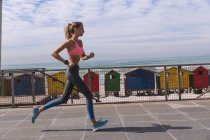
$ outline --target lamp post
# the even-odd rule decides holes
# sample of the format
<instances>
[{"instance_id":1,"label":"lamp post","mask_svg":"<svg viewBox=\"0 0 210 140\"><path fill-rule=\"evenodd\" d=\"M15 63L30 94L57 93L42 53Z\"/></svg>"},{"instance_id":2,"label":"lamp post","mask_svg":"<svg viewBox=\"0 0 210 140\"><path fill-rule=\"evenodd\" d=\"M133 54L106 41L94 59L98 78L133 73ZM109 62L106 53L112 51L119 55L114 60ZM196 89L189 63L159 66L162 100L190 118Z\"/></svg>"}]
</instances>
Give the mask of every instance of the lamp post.
<instances>
[{"instance_id":1,"label":"lamp post","mask_svg":"<svg viewBox=\"0 0 210 140\"><path fill-rule=\"evenodd\" d=\"M1 52L2 48L1 50L2 46L2 1L4 0L0 0L0 72L1 70L1 61L2 61L1 56Z\"/></svg>"}]
</instances>

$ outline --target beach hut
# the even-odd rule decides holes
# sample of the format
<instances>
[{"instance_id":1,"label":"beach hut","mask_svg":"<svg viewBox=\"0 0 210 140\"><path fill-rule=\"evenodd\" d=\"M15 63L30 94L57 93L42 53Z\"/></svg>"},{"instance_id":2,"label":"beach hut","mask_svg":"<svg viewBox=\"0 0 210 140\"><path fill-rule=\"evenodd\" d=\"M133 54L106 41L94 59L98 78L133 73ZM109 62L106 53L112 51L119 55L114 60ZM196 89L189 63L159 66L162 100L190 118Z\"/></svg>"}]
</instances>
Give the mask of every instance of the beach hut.
<instances>
[{"instance_id":1,"label":"beach hut","mask_svg":"<svg viewBox=\"0 0 210 140\"><path fill-rule=\"evenodd\" d=\"M136 69L129 72L125 73L125 94L126 96L130 96L134 90L135 91L137 92L137 96L138 95L142 94L140 92L146 93L147 95L151 95L152 91L154 91L155 87L155 83L154 72L147 70L143 69L139 68L141 69Z\"/></svg>"},{"instance_id":2,"label":"beach hut","mask_svg":"<svg viewBox=\"0 0 210 140\"><path fill-rule=\"evenodd\" d=\"M17 96L28 95L32 95L32 82L35 82L35 95L42 95L44 94L44 90L43 83L44 85L43 78L36 76L34 76L34 80L32 80L32 76L29 74L23 74L15 77L14 78L14 95Z\"/></svg>"},{"instance_id":3,"label":"beach hut","mask_svg":"<svg viewBox=\"0 0 210 140\"><path fill-rule=\"evenodd\" d=\"M7 78L2 78L4 79L0 80L0 96L11 96L11 81Z\"/></svg>"},{"instance_id":4,"label":"beach hut","mask_svg":"<svg viewBox=\"0 0 210 140\"><path fill-rule=\"evenodd\" d=\"M92 95L96 95L96 96L99 100L99 75L94 72L90 71L89 72L85 74L83 78L84 78L84 82L87 87L89 87L90 91L94 94Z\"/></svg>"},{"instance_id":5,"label":"beach hut","mask_svg":"<svg viewBox=\"0 0 210 140\"><path fill-rule=\"evenodd\" d=\"M194 70L193 73L193 88L196 94L197 93L202 93L202 89L207 89L208 87L208 70L205 68L201 66L200 66Z\"/></svg>"},{"instance_id":6,"label":"beach hut","mask_svg":"<svg viewBox=\"0 0 210 140\"><path fill-rule=\"evenodd\" d=\"M201 66L200 66L194 70L193 73L194 77L193 80L194 84L193 82L193 88L198 88L196 89L203 88L208 88L208 70Z\"/></svg>"},{"instance_id":7,"label":"beach hut","mask_svg":"<svg viewBox=\"0 0 210 140\"><path fill-rule=\"evenodd\" d=\"M63 94L63 92L65 85L67 79L64 72L59 72L54 74L53 74L47 77L48 85L48 94L49 94L53 96L55 96ZM74 99L79 99L80 97L79 98L79 93L77 89L76 88L75 86L74 89L72 91L71 98ZM73 104L73 99L72 102Z\"/></svg>"},{"instance_id":8,"label":"beach hut","mask_svg":"<svg viewBox=\"0 0 210 140\"><path fill-rule=\"evenodd\" d=\"M48 85L48 94L55 95L59 95L63 93L64 88L66 80L67 80L64 72L60 72L50 75L50 77L47 77Z\"/></svg>"},{"instance_id":9,"label":"beach hut","mask_svg":"<svg viewBox=\"0 0 210 140\"><path fill-rule=\"evenodd\" d=\"M166 75L168 83L168 89L171 90L171 89L174 90L178 89L178 77L177 68L173 67L166 70ZM180 82L181 88L182 89L189 89L189 74L190 72L186 70L181 68L180 71L180 78L181 84ZM163 89L165 89L164 73L164 71L161 71L160 74L160 87L161 91Z\"/></svg>"},{"instance_id":10,"label":"beach hut","mask_svg":"<svg viewBox=\"0 0 210 140\"><path fill-rule=\"evenodd\" d=\"M117 72L113 70L109 71L109 72L105 74L105 92L106 96L107 96L112 93L114 93L114 96L119 97L120 85L120 73Z\"/></svg>"}]
</instances>

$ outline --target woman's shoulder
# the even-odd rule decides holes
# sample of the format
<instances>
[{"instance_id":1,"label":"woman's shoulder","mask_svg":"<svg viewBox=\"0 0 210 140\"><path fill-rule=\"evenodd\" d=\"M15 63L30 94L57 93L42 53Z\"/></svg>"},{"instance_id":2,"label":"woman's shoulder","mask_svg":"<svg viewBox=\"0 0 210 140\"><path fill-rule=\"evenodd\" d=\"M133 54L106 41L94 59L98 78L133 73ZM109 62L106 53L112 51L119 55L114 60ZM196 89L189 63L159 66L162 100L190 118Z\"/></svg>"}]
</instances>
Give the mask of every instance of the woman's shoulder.
<instances>
[{"instance_id":1,"label":"woman's shoulder","mask_svg":"<svg viewBox=\"0 0 210 140\"><path fill-rule=\"evenodd\" d=\"M66 44L73 45L79 44L79 46L83 47L83 45L82 40L79 39L77 43L74 39L68 39L66 42Z\"/></svg>"},{"instance_id":2,"label":"woman's shoulder","mask_svg":"<svg viewBox=\"0 0 210 140\"><path fill-rule=\"evenodd\" d=\"M75 43L76 41L73 39L69 39L65 42ZM79 41L77 42L82 43L82 40L80 39L77 40Z\"/></svg>"},{"instance_id":3,"label":"woman's shoulder","mask_svg":"<svg viewBox=\"0 0 210 140\"><path fill-rule=\"evenodd\" d=\"M66 44L75 44L74 40L72 39L68 39L67 41L66 39Z\"/></svg>"}]
</instances>

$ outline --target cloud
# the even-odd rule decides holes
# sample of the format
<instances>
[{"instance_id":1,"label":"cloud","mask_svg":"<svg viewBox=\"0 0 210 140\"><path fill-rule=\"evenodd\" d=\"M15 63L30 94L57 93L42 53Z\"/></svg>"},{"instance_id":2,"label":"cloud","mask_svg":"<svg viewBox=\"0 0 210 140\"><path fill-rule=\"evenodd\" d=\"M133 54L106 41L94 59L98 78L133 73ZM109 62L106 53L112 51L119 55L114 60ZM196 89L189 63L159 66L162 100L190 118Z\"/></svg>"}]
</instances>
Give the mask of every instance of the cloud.
<instances>
[{"instance_id":1,"label":"cloud","mask_svg":"<svg viewBox=\"0 0 210 140\"><path fill-rule=\"evenodd\" d=\"M34 1L22 0L7 0L3 2L3 16L2 57L3 63L24 63L27 57L27 62L44 61L54 61L49 54L54 49L64 41L64 37L63 28L66 23L73 21L83 21L85 28L85 33L82 38L84 42L87 53L91 51L97 52L96 59L106 59L115 56L112 58L133 58L139 56L146 58L151 56L156 57L161 57L173 55L177 57L187 55L201 55L209 52L205 51L210 49L210 41L208 38L210 35L210 2L207 0L157 0L107 0L83 0L82 2L77 0L38 0ZM37 58L38 53L39 57Z\"/></svg>"}]
</instances>

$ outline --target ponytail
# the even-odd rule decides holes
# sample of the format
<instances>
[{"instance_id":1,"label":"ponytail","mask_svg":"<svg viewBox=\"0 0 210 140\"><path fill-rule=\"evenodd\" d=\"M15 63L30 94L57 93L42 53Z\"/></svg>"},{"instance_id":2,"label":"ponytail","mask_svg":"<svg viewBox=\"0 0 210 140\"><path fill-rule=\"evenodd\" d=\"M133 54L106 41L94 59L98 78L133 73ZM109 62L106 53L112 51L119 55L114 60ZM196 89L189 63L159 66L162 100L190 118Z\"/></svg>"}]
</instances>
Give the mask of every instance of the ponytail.
<instances>
[{"instance_id":1,"label":"ponytail","mask_svg":"<svg viewBox=\"0 0 210 140\"><path fill-rule=\"evenodd\" d=\"M72 38L71 25L71 23L70 23L66 25L64 29L65 37L67 40L71 38Z\"/></svg>"},{"instance_id":2,"label":"ponytail","mask_svg":"<svg viewBox=\"0 0 210 140\"><path fill-rule=\"evenodd\" d=\"M66 40L67 39L71 39L72 38L72 34L74 34L74 28L79 28L82 24L82 22L71 22L73 23L69 23L65 26L64 31Z\"/></svg>"}]
</instances>

